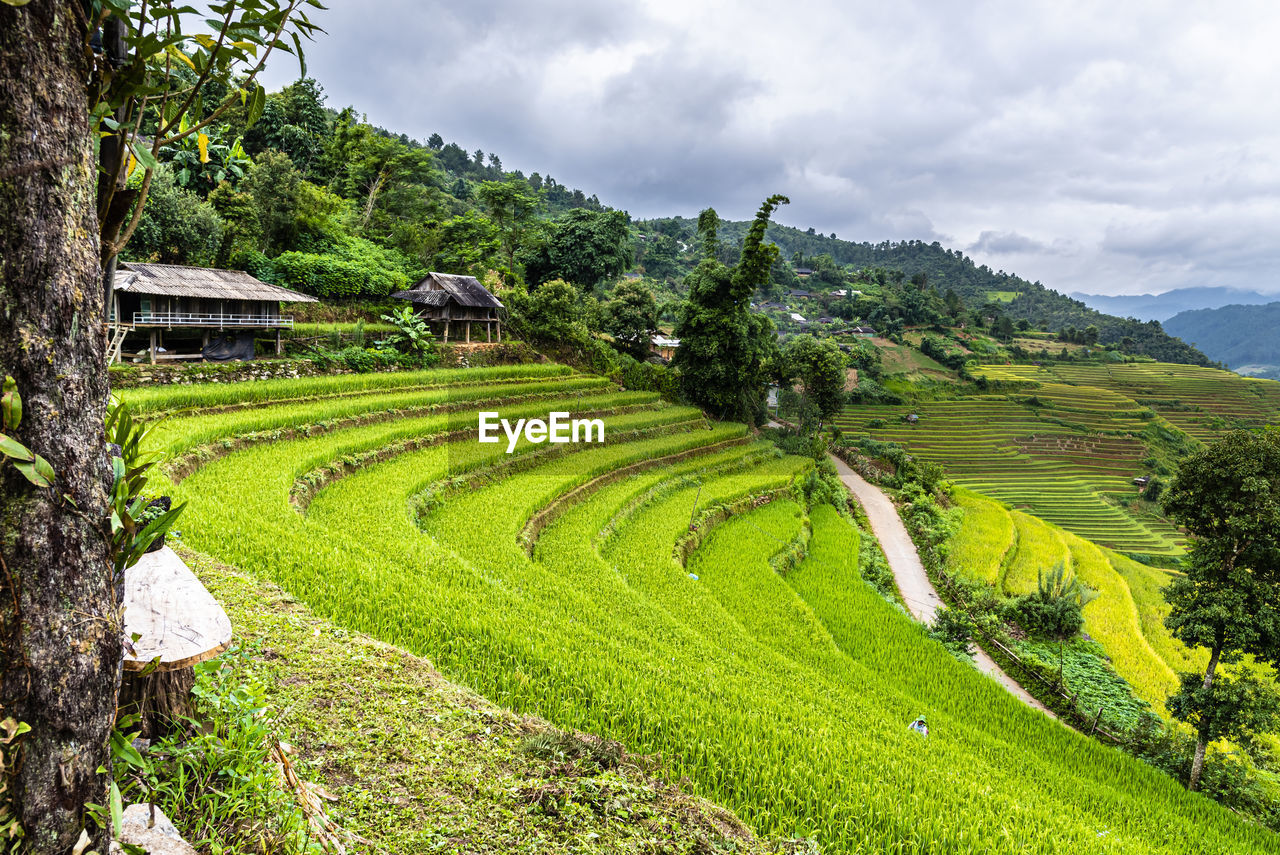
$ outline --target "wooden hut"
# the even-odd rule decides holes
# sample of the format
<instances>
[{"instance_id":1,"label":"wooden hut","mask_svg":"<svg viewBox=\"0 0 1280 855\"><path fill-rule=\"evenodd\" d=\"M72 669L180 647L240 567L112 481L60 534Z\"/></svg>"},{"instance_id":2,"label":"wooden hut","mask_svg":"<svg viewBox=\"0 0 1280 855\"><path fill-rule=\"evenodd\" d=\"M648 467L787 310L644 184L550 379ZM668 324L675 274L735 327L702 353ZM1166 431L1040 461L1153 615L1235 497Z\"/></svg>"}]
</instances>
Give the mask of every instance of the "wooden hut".
<instances>
[{"instance_id":1,"label":"wooden hut","mask_svg":"<svg viewBox=\"0 0 1280 855\"><path fill-rule=\"evenodd\" d=\"M147 334L150 361L204 358L212 336L246 339L251 347L256 331L274 331L278 354L281 350L280 331L293 328L293 318L280 315L280 302L319 302L315 297L260 281L246 272L151 263L120 264L114 282L109 321L111 329L111 360L119 360L126 337L140 333ZM172 345L188 344L188 351L199 341L198 352L178 353ZM167 333L170 347L161 350Z\"/></svg>"},{"instance_id":2,"label":"wooden hut","mask_svg":"<svg viewBox=\"0 0 1280 855\"><path fill-rule=\"evenodd\" d=\"M660 333L651 336L651 352L667 360L673 360L676 351L680 345L680 339Z\"/></svg>"},{"instance_id":3,"label":"wooden hut","mask_svg":"<svg viewBox=\"0 0 1280 855\"><path fill-rule=\"evenodd\" d=\"M392 297L409 301L417 307L420 317L436 326L444 342L449 342L451 325L463 326L463 340L470 343L472 323L484 324L487 341L501 341L501 311L504 305L474 277L431 272L410 289L394 293Z\"/></svg>"}]
</instances>

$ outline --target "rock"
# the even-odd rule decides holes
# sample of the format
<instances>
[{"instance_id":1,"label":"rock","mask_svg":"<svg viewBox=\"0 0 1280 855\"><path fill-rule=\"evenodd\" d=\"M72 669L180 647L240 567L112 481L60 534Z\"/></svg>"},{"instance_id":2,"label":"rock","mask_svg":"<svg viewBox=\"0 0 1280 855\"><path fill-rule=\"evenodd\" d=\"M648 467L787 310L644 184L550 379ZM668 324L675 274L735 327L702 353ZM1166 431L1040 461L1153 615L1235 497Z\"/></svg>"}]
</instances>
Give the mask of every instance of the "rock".
<instances>
[{"instance_id":1,"label":"rock","mask_svg":"<svg viewBox=\"0 0 1280 855\"><path fill-rule=\"evenodd\" d=\"M131 805L124 811L119 836L122 842L144 847L150 855L197 855L197 850L183 839L173 824L159 808L155 808L155 825L149 828L151 813L151 805L143 803ZM122 853L121 848L113 842L110 849L111 853Z\"/></svg>"}]
</instances>

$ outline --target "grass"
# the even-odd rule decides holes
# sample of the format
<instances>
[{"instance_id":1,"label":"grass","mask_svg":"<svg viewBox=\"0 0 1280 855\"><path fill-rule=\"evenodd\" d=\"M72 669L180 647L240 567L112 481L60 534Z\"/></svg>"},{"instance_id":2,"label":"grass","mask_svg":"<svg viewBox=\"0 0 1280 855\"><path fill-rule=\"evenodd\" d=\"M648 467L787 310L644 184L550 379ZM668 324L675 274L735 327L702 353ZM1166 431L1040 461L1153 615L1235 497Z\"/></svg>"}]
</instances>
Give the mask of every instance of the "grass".
<instances>
[{"instance_id":1,"label":"grass","mask_svg":"<svg viewBox=\"0 0 1280 855\"><path fill-rule=\"evenodd\" d=\"M250 652L248 669L265 688L278 737L296 747L295 763L337 800L327 805L330 818L370 845L348 845L353 852L586 853L714 852L769 853L790 849L779 842L758 840L735 815L653 775L654 761L558 730L542 719L514 714L445 679L427 660L322 619L281 589L183 548L183 557L230 615L240 646ZM576 750L585 745L607 759L604 767Z\"/></svg>"},{"instance_id":2,"label":"grass","mask_svg":"<svg viewBox=\"0 0 1280 855\"><path fill-rule=\"evenodd\" d=\"M886 345L879 348L884 372L888 375L917 373L917 372L950 377L954 373L941 364L912 347L897 345Z\"/></svg>"}]
</instances>

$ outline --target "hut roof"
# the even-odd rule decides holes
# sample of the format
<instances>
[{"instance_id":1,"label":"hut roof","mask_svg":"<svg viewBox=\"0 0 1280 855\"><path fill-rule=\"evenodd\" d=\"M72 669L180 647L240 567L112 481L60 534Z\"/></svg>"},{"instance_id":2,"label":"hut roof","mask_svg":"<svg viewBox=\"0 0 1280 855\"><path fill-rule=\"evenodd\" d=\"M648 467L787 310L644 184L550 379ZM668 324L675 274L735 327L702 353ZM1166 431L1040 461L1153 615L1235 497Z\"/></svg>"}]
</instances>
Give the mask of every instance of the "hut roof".
<instances>
[{"instance_id":1,"label":"hut roof","mask_svg":"<svg viewBox=\"0 0 1280 855\"><path fill-rule=\"evenodd\" d=\"M431 291L411 289L394 293L391 297L407 300L415 304L441 307L447 304L451 298L450 293L442 290L436 291Z\"/></svg>"},{"instance_id":2,"label":"hut roof","mask_svg":"<svg viewBox=\"0 0 1280 855\"><path fill-rule=\"evenodd\" d=\"M430 272L411 289L393 293L392 297L407 300L414 303L436 306L443 306L451 299L463 306L485 308L503 308L503 304L474 277ZM448 296L435 296L439 294Z\"/></svg>"},{"instance_id":3,"label":"hut roof","mask_svg":"<svg viewBox=\"0 0 1280 855\"><path fill-rule=\"evenodd\" d=\"M115 289L122 292L145 294L203 298L282 302L319 302L315 297L286 288L262 282L246 272L152 263L131 263L120 265L115 276Z\"/></svg>"}]
</instances>

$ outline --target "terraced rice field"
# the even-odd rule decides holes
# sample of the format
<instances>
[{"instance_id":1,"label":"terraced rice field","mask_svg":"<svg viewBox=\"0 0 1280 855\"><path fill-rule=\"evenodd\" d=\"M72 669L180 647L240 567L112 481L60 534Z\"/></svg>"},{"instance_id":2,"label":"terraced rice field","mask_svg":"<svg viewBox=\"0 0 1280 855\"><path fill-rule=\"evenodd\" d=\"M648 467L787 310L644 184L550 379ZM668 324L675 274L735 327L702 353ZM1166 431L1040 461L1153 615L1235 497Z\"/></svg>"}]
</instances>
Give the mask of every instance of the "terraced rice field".
<instances>
[{"instance_id":1,"label":"terraced rice field","mask_svg":"<svg viewBox=\"0 0 1280 855\"><path fill-rule=\"evenodd\" d=\"M1142 473L1147 449L1137 434L1145 428L1141 406L1122 396L1101 389L1096 396L1070 385L1051 383L1032 390L1041 403L1052 403L1051 407L1020 403L1031 396L976 395L906 406L862 405L847 407L835 423L846 433L899 443L919 458L940 463L954 482L998 499L1087 538L1126 552L1172 554L1179 551L1177 531L1161 520L1136 518L1116 503L1135 494L1131 479ZM905 416L914 413L920 417L918 423L908 423Z\"/></svg>"},{"instance_id":2,"label":"terraced rice field","mask_svg":"<svg viewBox=\"0 0 1280 855\"><path fill-rule=\"evenodd\" d=\"M1135 516L1125 505L1136 493L1131 479L1150 472L1143 462L1151 453L1146 443L1153 431L1165 430L1173 438L1179 430L1200 441L1211 441L1234 427L1280 423L1280 383L1250 379L1219 370L1159 363L1101 364L1048 363L1044 365L986 365L976 372L993 380L1014 381L1023 385L1008 394L965 395L954 399L900 406L849 406L835 422L844 432L897 442L921 458L942 464L953 480L1062 527L1079 536L1123 552L1163 555L1181 552L1179 533L1165 521L1152 515ZM915 412L919 422L909 425L905 417Z\"/></svg>"},{"instance_id":3,"label":"terraced rice field","mask_svg":"<svg viewBox=\"0 0 1280 855\"><path fill-rule=\"evenodd\" d=\"M1162 621L1168 610L1159 590L1170 581L1166 571L1148 567L1029 515L1004 508L1001 504L976 494L961 491L957 498L966 520L947 560L947 570L961 576L996 583L1010 596L1032 592L1037 587L1041 574L1061 565L1098 595L1084 608L1085 632L1102 646L1116 670L1155 711L1164 714L1164 701L1178 686L1176 671L1202 669L1204 662L1171 636Z\"/></svg>"},{"instance_id":4,"label":"terraced rice field","mask_svg":"<svg viewBox=\"0 0 1280 855\"><path fill-rule=\"evenodd\" d=\"M1059 382L1112 390L1150 408L1185 433L1202 441L1211 441L1233 427L1256 427L1280 422L1280 382L1241 377L1231 372L1194 366L1161 363L1105 364L1065 364L1047 363L1043 366L983 366L986 376L1037 382Z\"/></svg>"},{"instance_id":5,"label":"terraced rice field","mask_svg":"<svg viewBox=\"0 0 1280 855\"><path fill-rule=\"evenodd\" d=\"M323 383L199 390L138 394L152 412L187 407L166 422L156 444L179 457L172 493L190 503L181 527L187 544L278 583L326 617L432 658L441 670L502 704L627 743L629 750L659 755L666 774L687 777L699 792L732 808L763 834L814 837L824 852L1274 853L1280 840L1134 760L1048 720L948 653L858 579L856 529L830 507L806 508L796 483L813 465L756 441L740 425L709 425L699 413L553 367L455 375L444 397L430 376L351 388ZM604 445L483 445L475 441L476 414L486 408L512 419L559 411L599 415L607 425ZM904 725L926 712L934 735L923 741ZM429 782L408 781L409 798L431 798ZM740 510L717 525L716 505Z\"/></svg>"}]
</instances>

